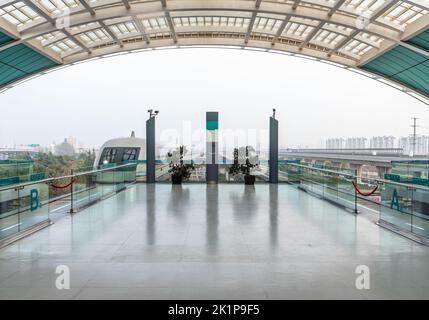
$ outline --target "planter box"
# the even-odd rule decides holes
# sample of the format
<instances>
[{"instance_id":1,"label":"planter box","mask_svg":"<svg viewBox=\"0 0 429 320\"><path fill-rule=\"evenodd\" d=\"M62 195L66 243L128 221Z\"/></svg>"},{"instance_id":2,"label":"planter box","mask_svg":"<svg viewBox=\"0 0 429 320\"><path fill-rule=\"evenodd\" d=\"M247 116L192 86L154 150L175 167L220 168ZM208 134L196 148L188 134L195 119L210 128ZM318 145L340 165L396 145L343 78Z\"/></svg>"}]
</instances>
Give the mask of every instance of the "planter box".
<instances>
[{"instance_id":1,"label":"planter box","mask_svg":"<svg viewBox=\"0 0 429 320\"><path fill-rule=\"evenodd\" d=\"M177 176L173 175L171 178L172 182L172 184L181 184L182 182L182 176Z\"/></svg>"},{"instance_id":2,"label":"planter box","mask_svg":"<svg viewBox=\"0 0 429 320\"><path fill-rule=\"evenodd\" d=\"M245 181L245 185L254 185L255 183L255 176L251 175L247 175L244 177Z\"/></svg>"}]
</instances>

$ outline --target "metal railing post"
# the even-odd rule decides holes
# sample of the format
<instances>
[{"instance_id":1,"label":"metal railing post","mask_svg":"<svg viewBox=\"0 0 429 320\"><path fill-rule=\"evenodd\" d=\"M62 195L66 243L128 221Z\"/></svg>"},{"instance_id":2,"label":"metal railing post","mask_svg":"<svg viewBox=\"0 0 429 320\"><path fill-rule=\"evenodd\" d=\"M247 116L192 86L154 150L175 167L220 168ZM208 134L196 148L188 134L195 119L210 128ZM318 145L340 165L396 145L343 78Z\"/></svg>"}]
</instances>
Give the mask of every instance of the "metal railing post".
<instances>
[{"instance_id":1,"label":"metal railing post","mask_svg":"<svg viewBox=\"0 0 429 320\"><path fill-rule=\"evenodd\" d=\"M357 214L358 212L357 204L358 200L358 196L356 188L354 188L354 213ZM355 177L356 175L355 181L357 187L358 185L358 180L357 175L358 173L356 169L355 171Z\"/></svg>"},{"instance_id":2,"label":"metal railing post","mask_svg":"<svg viewBox=\"0 0 429 320\"><path fill-rule=\"evenodd\" d=\"M73 185L75 184L73 184L69 187L71 188L70 199L70 209L69 213L71 214L75 213L74 210L73 205L74 197L74 193L73 189L74 191ZM71 174L73 180L73 169L71 169Z\"/></svg>"}]
</instances>

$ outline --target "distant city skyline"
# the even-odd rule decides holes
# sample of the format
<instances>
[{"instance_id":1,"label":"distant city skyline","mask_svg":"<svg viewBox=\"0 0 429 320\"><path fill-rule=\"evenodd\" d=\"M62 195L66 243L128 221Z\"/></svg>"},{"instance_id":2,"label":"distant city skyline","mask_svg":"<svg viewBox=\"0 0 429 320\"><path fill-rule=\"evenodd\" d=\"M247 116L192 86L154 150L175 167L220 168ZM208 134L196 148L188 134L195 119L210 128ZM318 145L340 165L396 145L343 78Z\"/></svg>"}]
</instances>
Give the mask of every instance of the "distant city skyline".
<instances>
[{"instance_id":1,"label":"distant city skyline","mask_svg":"<svg viewBox=\"0 0 429 320\"><path fill-rule=\"evenodd\" d=\"M98 148L106 141L112 138L129 136L133 129L138 137L144 137L144 124L147 117L146 109L155 108L161 110L157 120L157 138L169 130L183 131L184 123L191 123L194 131L204 130L205 111L220 111L220 129L266 130L273 107L277 109L276 115L280 122L280 146L285 147L306 147L321 148L328 137L391 136L406 136L412 133L411 117L419 117L418 134L428 135L429 107L397 90L375 81L336 67L299 58L248 51L211 49L194 49L190 50L168 50L142 53L102 59L62 69L27 82L0 95L0 104L3 108L2 117L11 121L3 121L0 131L0 147L18 144L33 144L50 145L54 140L58 143L66 137L73 136L88 148Z\"/></svg>"},{"instance_id":2,"label":"distant city skyline","mask_svg":"<svg viewBox=\"0 0 429 320\"><path fill-rule=\"evenodd\" d=\"M410 155L414 154L419 155L425 155L429 154L429 135L416 134L416 136L409 134L410 135L397 137L389 135L369 137L344 137L330 138L325 141L325 149L362 149L366 148L375 149L396 149L394 148L402 149L404 154Z\"/></svg>"}]
</instances>

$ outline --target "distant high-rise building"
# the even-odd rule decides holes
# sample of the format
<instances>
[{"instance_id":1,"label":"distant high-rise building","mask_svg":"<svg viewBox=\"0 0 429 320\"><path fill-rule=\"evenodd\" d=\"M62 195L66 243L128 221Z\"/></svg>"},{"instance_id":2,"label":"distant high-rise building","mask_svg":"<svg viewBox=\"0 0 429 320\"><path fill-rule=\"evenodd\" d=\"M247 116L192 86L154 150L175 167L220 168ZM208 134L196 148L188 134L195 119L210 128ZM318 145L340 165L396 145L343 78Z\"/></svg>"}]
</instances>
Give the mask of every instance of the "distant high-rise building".
<instances>
[{"instance_id":1,"label":"distant high-rise building","mask_svg":"<svg viewBox=\"0 0 429 320\"><path fill-rule=\"evenodd\" d=\"M350 138L347 138L345 144L345 148L350 149L362 149L366 148L366 143L367 139L363 137L354 137Z\"/></svg>"},{"instance_id":2,"label":"distant high-rise building","mask_svg":"<svg viewBox=\"0 0 429 320\"><path fill-rule=\"evenodd\" d=\"M326 144L326 148L329 149L343 149L345 145L345 140L342 138L330 138L332 139L327 139Z\"/></svg>"},{"instance_id":3,"label":"distant high-rise building","mask_svg":"<svg viewBox=\"0 0 429 320\"><path fill-rule=\"evenodd\" d=\"M394 148L396 138L392 136L375 136L370 139L370 148L377 149L383 149Z\"/></svg>"},{"instance_id":4,"label":"distant high-rise building","mask_svg":"<svg viewBox=\"0 0 429 320\"><path fill-rule=\"evenodd\" d=\"M410 135L405 137L400 137L398 141L398 148L402 148L404 153L404 154L413 155L411 154L418 155L428 155L429 153L429 136L425 135L417 135L414 142L414 135Z\"/></svg>"}]
</instances>

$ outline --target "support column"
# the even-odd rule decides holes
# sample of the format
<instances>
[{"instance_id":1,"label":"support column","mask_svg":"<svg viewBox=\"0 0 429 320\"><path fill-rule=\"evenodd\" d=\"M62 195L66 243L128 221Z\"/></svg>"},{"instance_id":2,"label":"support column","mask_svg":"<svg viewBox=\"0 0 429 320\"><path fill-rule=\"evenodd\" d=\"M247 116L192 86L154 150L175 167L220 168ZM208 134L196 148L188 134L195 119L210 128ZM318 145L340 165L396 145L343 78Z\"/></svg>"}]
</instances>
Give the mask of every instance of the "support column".
<instances>
[{"instance_id":1,"label":"support column","mask_svg":"<svg viewBox=\"0 0 429 320\"><path fill-rule=\"evenodd\" d=\"M146 122L146 183L155 183L155 117L151 116Z\"/></svg>"},{"instance_id":2,"label":"support column","mask_svg":"<svg viewBox=\"0 0 429 320\"><path fill-rule=\"evenodd\" d=\"M218 129L218 112L206 112L206 128L207 132L206 141L206 179L207 183L218 183Z\"/></svg>"},{"instance_id":3,"label":"support column","mask_svg":"<svg viewBox=\"0 0 429 320\"><path fill-rule=\"evenodd\" d=\"M270 118L269 129L270 133L269 150L269 182L272 183L278 183L278 120L274 119L274 115Z\"/></svg>"}]
</instances>

